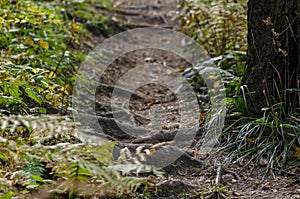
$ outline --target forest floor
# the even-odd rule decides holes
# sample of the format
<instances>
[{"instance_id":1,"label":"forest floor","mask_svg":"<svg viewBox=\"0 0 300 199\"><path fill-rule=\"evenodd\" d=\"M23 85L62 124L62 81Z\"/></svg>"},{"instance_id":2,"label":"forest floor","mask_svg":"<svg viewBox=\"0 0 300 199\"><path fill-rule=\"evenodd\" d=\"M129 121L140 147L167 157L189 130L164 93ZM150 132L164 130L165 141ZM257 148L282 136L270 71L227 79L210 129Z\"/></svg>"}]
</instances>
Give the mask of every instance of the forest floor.
<instances>
[{"instance_id":1,"label":"forest floor","mask_svg":"<svg viewBox=\"0 0 300 199\"><path fill-rule=\"evenodd\" d=\"M120 146L126 146L133 149L143 145L153 145L163 143L162 145L173 139L172 132L178 130L178 123L182 126L188 127L192 124L180 124L179 115L179 103L169 89L160 85L150 84L145 85L138 88L131 99L128 106L118 107L121 113L131 120L127 120L128 126L137 126L143 129L144 127L153 128L153 132L157 131L161 134L172 135L157 137L157 134L153 133L143 139L137 136L129 137L124 134L113 133L116 127L107 121L111 119L113 122L113 117L116 111L111 109L111 103L112 91L114 87L125 74L132 69L140 67L144 74L140 75L148 75L149 67L151 67L151 77L156 78L163 74L178 74L191 65L181 57L162 50L150 49L143 50L133 51L120 57L109 66L100 80L100 85L97 89L96 106L97 114L101 120L106 121L106 127L104 127L104 131L110 138L118 141ZM194 155L198 148L194 146L188 148L184 148L185 154L180 158L168 166L164 168L165 176L157 186L157 192L153 198L202 198L246 198L272 198L285 199L300 198L300 181L299 176L285 172L274 171L275 175L272 176L270 172L266 173L266 163L263 159L260 165L244 165L238 164L227 166L223 165L225 157L220 154L216 155L202 156ZM180 29L178 12L176 12L177 0L169 0L165 1L159 0L115 0L113 12L100 8L103 13L110 17L110 24L118 32L128 29L144 27L159 27L172 29L176 30ZM92 42L96 45L104 39L100 34L95 32ZM151 123L152 118L159 120L162 125L156 126ZM153 117L153 110L164 110L165 114L158 114ZM124 92L128 91L125 80L122 85ZM215 181L225 186L214 186ZM157 66L164 65L168 66L169 71L162 67ZM122 102L127 99L117 99ZM196 137L194 142L197 142Z\"/></svg>"}]
</instances>

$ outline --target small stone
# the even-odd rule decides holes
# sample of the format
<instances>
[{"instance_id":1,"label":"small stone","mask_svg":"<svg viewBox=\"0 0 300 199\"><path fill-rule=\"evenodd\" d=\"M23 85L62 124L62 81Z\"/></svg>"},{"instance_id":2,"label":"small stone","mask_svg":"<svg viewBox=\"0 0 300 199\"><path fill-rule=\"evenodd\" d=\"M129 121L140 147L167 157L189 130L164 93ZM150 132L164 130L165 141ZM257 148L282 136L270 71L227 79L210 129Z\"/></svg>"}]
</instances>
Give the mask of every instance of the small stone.
<instances>
[{"instance_id":1,"label":"small stone","mask_svg":"<svg viewBox=\"0 0 300 199\"><path fill-rule=\"evenodd\" d=\"M267 166L268 162L268 160L264 158L263 158L259 160L259 166L263 166L261 167L266 166Z\"/></svg>"},{"instance_id":2,"label":"small stone","mask_svg":"<svg viewBox=\"0 0 300 199\"><path fill-rule=\"evenodd\" d=\"M152 63L156 62L156 59L149 57L148 57L144 59L145 62Z\"/></svg>"},{"instance_id":3,"label":"small stone","mask_svg":"<svg viewBox=\"0 0 300 199\"><path fill-rule=\"evenodd\" d=\"M234 178L231 174L226 174L222 176L222 180L225 181L223 182L227 184L232 183L232 182Z\"/></svg>"}]
</instances>

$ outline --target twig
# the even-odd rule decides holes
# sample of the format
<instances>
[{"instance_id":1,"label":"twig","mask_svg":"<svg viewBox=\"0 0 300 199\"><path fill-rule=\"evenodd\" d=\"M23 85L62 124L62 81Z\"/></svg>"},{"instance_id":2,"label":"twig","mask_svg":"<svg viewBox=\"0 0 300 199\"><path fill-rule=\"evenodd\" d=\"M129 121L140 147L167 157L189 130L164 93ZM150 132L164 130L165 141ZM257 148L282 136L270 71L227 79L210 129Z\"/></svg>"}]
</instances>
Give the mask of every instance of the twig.
<instances>
[{"instance_id":1,"label":"twig","mask_svg":"<svg viewBox=\"0 0 300 199\"><path fill-rule=\"evenodd\" d=\"M218 184L220 184L222 176L222 168L223 167L219 166L218 165L217 170L215 182L216 186Z\"/></svg>"}]
</instances>

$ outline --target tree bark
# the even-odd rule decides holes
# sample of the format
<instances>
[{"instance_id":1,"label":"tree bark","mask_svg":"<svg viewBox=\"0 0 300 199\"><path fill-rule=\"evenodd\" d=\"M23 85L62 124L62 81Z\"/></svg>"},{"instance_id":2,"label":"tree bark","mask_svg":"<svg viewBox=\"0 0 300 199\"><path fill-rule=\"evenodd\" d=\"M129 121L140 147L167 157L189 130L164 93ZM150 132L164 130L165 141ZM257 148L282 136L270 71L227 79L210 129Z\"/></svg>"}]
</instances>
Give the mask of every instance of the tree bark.
<instances>
[{"instance_id":1,"label":"tree bark","mask_svg":"<svg viewBox=\"0 0 300 199\"><path fill-rule=\"evenodd\" d=\"M246 103L251 116L256 115L261 112L261 108L266 107L282 102L284 109L288 113L299 111L299 93L300 45L300 0L248 0L248 46L247 65L242 83L247 86L251 94Z\"/></svg>"}]
</instances>

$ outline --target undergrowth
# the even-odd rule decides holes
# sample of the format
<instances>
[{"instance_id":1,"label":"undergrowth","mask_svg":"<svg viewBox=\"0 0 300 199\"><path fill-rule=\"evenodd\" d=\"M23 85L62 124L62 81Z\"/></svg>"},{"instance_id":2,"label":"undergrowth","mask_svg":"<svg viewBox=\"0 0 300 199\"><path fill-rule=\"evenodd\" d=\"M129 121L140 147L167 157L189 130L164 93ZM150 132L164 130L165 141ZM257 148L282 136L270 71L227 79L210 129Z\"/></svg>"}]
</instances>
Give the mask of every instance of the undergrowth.
<instances>
[{"instance_id":1,"label":"undergrowth","mask_svg":"<svg viewBox=\"0 0 300 199\"><path fill-rule=\"evenodd\" d=\"M19 0L17 1L5 0L0 2L0 47L1 51L0 66L0 113L6 114L57 113L61 110L66 110L70 107L72 90L74 80L79 67L80 62L84 60L85 56L81 49L90 49L94 47L90 41L91 35L87 30L87 26L93 24L105 24L106 19L101 13L97 13L92 5L104 4L101 6L112 6L108 1L74 1L70 2L66 1L31 1ZM102 34L110 35L107 27L103 25Z\"/></svg>"},{"instance_id":2,"label":"undergrowth","mask_svg":"<svg viewBox=\"0 0 300 199\"><path fill-rule=\"evenodd\" d=\"M83 132L78 132L77 125L69 117L46 116L13 116L1 118L0 143L0 198L11 198L20 195L24 195L27 197L34 197L38 194L43 194L45 198L65 198L66 195L69 198L83 197L87 198L96 196L101 197L112 197L129 196L135 193L139 187L146 184L149 186L154 183L154 179L138 176L146 172L156 176L162 176L162 172L152 166L144 164L138 157L131 155L128 149L121 150L119 158L115 160L112 156L115 143L106 141L102 144L94 144L88 143L83 139L78 139ZM143 156L142 152L139 154L137 150L138 156Z\"/></svg>"},{"instance_id":3,"label":"undergrowth","mask_svg":"<svg viewBox=\"0 0 300 199\"><path fill-rule=\"evenodd\" d=\"M78 124L73 123L72 118L67 116L63 117L48 114L67 114L70 110L72 87L80 64L84 59L88 50L94 47L92 40L92 34L87 30L95 26L104 37L111 35L111 30L106 24L107 18L97 11L97 7L105 7L109 10L112 5L111 1L96 0L76 1L64 1L60 0L48 1L2 0L0 6L0 109L0 199L7 199L19 197L36 198L65 198L114 197L129 196L144 184L151 184L152 179L138 176L145 171L159 177L162 173L149 166L145 165L134 157L130 157L130 152L125 150L120 152L122 157L115 161L112 154L115 142L106 142L97 145L85 142L80 136L81 132L76 132ZM28 114L47 114L36 116L20 116Z\"/></svg>"},{"instance_id":4,"label":"undergrowth","mask_svg":"<svg viewBox=\"0 0 300 199\"><path fill-rule=\"evenodd\" d=\"M226 54L231 51L236 50L241 51L245 51L247 46L246 38L247 34L246 7L246 1L242 0L193 0L184 0L180 5L180 21L182 25L182 31L185 32L197 41L208 53L210 55L214 57Z\"/></svg>"},{"instance_id":5,"label":"undergrowth","mask_svg":"<svg viewBox=\"0 0 300 199\"><path fill-rule=\"evenodd\" d=\"M273 103L269 102L270 106L263 109L263 115L256 118L252 118L248 117L249 109L246 105L252 103L254 108L256 103L251 100L251 94L248 90L246 85L241 85L246 58L247 40L246 1L243 0L239 1L227 0L217 1L195 0L183 0L179 7L181 15L180 19L182 26L182 30L198 41L200 46L204 48L213 58L197 66L186 71L185 75L200 94L199 101L201 106L201 93L205 84L197 69L204 66L209 67L215 67L222 75L226 90L226 97L225 101L227 109L226 125L220 138L222 141L220 151L225 151L229 153L226 159L228 164L235 163L239 163L246 166L253 165L258 165L259 161L266 160L266 168L271 171L288 169L295 173L299 171L300 161L300 115L296 111L287 113L285 108L281 102ZM289 88L289 91L300 92L295 88Z\"/></svg>"}]
</instances>

